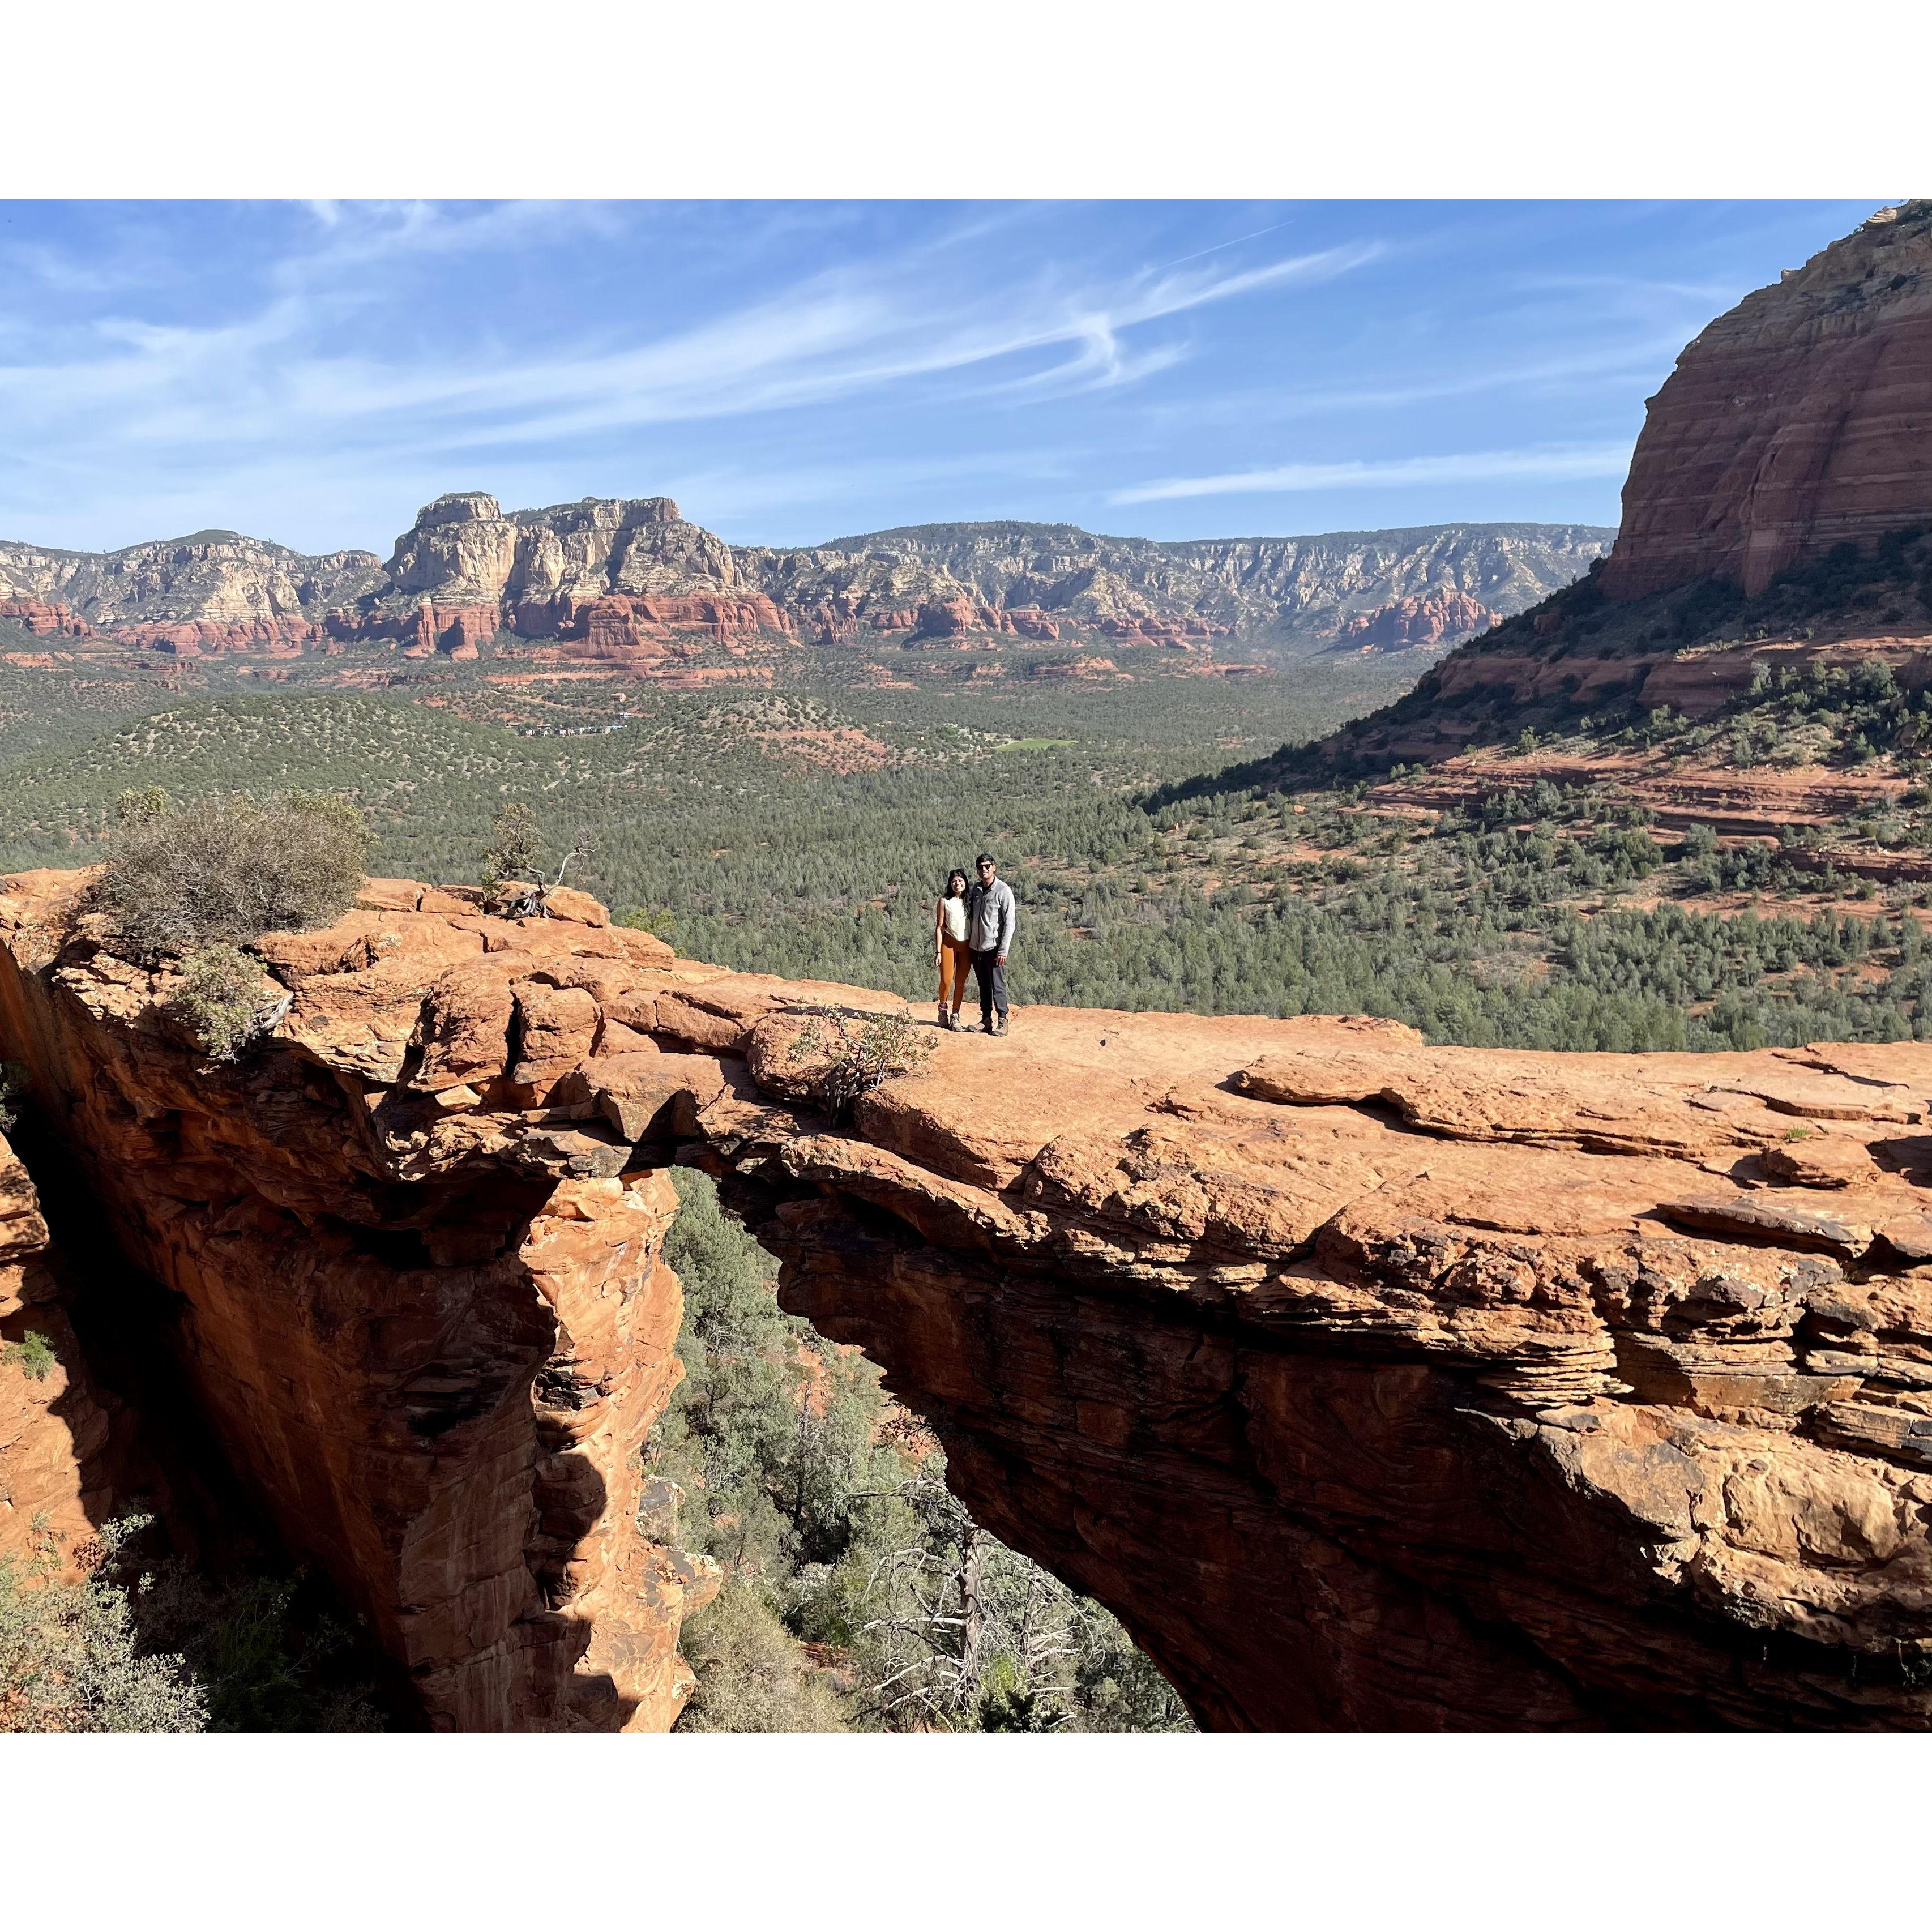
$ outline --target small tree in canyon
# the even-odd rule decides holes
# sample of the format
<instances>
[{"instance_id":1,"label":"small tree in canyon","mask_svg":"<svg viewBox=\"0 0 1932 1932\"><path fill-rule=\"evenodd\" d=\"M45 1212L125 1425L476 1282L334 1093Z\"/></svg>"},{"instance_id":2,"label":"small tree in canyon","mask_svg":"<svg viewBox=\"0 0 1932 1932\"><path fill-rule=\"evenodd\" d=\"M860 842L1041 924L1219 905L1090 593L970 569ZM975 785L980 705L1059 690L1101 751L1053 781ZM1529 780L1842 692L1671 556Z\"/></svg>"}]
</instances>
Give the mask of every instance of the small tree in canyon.
<instances>
[{"instance_id":1,"label":"small tree in canyon","mask_svg":"<svg viewBox=\"0 0 1932 1932\"><path fill-rule=\"evenodd\" d=\"M1142 1730L1189 1728L1176 1696L1112 1616L980 1528L944 1484L944 1451L884 1393L877 1370L856 1353L829 1343L776 1305L774 1262L720 1206L714 1183L694 1169L672 1171L681 1206L665 1253L684 1283L686 1319L677 1348L688 1371L646 1446L645 1468L678 1498L674 1524L653 1519L646 1533L679 1540L718 1561L725 1574L720 1597L686 1624L684 1646L700 1679L680 1730L960 1729Z\"/></svg>"}]
</instances>

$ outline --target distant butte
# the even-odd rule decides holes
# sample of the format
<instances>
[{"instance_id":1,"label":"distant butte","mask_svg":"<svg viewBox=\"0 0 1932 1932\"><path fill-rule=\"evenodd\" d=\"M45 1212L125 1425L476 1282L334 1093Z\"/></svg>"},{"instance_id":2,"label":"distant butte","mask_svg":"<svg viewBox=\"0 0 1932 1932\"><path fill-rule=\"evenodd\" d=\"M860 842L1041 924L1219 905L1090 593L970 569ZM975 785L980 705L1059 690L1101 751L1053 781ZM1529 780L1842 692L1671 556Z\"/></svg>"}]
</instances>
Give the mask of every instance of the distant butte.
<instances>
[{"instance_id":1,"label":"distant butte","mask_svg":"<svg viewBox=\"0 0 1932 1932\"><path fill-rule=\"evenodd\" d=\"M1630 599L1714 577L1756 596L1781 572L1848 542L1868 547L1891 530L1932 523L1932 201L1886 209L1712 323L1687 348L1649 408L1624 490L1622 526L1600 584L1609 596Z\"/></svg>"}]
</instances>

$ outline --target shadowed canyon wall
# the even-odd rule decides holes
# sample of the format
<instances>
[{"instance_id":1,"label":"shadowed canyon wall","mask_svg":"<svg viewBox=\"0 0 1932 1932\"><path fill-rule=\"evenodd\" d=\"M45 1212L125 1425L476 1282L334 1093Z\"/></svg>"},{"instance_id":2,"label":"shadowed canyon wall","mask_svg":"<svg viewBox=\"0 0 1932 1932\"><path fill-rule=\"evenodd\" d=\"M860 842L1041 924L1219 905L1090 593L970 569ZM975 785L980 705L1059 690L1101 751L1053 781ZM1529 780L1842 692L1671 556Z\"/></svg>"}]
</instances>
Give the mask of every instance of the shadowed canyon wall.
<instances>
[{"instance_id":1,"label":"shadowed canyon wall","mask_svg":"<svg viewBox=\"0 0 1932 1932\"><path fill-rule=\"evenodd\" d=\"M710 1575L637 1532L634 1448L673 1385L678 1292L659 1260L674 1159L706 1166L782 1262L784 1304L871 1354L945 1442L952 1482L987 1527L1113 1608L1209 1724L1226 1727L1922 1726L1932 1715L1932 1047L1909 1045L1696 1056L1546 1055L1430 1048L1393 1023L1022 1010L1009 1039L943 1035L927 1065L868 1094L842 1124L815 1106L828 1049L814 1008L896 1012L897 1000L685 962L572 893L544 920L493 920L463 895L380 880L337 927L263 943L273 1031L236 1064L208 1063L170 1016L170 979L117 957L62 873L6 883L4 1052L32 1067L43 1114L86 1166L130 1259L177 1301L182 1369L229 1455L295 1550L325 1567L413 1679L429 1720L450 1728L662 1727L684 1694L676 1628Z\"/></svg>"}]
</instances>

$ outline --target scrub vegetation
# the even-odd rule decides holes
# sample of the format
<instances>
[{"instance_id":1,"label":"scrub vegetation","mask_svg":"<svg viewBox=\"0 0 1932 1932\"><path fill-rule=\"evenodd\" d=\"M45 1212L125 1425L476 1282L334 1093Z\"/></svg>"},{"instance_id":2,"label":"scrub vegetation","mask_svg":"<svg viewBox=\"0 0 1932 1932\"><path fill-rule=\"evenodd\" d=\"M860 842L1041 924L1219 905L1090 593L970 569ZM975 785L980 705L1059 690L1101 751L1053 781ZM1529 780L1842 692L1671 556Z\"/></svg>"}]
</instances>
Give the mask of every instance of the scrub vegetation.
<instances>
[{"instance_id":1,"label":"scrub vegetation","mask_svg":"<svg viewBox=\"0 0 1932 1932\"><path fill-rule=\"evenodd\" d=\"M686 1319L678 1348L688 1372L646 1446L644 1531L713 1558L724 1571L719 1597L686 1624L685 1648L700 1683L679 1727L694 1730L1167 1730L1192 1728L1175 1694L1112 1616L980 1529L944 1486L944 1454L933 1438L884 1394L876 1368L777 1308L772 1259L722 1209L708 1177L675 1169L681 1208L666 1250L685 1286Z\"/></svg>"}]
</instances>

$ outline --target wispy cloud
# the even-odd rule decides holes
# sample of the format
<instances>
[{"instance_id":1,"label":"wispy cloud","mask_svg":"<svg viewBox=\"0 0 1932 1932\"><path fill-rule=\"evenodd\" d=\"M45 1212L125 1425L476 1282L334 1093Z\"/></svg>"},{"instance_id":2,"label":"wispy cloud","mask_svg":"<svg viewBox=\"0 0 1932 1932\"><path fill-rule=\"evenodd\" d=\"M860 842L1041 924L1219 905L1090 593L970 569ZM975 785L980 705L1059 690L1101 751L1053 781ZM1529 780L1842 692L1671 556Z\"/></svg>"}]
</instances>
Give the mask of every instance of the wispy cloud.
<instances>
[{"instance_id":1,"label":"wispy cloud","mask_svg":"<svg viewBox=\"0 0 1932 1932\"><path fill-rule=\"evenodd\" d=\"M462 352L378 357L334 349L329 338L342 309L371 298L340 283L343 274L399 255L506 247L543 219L529 209L452 222L436 211L357 212L353 220L326 207L316 211L319 244L276 265L270 279L280 292L244 317L210 326L160 326L115 314L63 334L54 351L0 365L0 415L16 434L84 431L111 412L116 440L230 448L298 434L351 439L387 430L444 450L505 447L631 427L806 407L904 381L1066 352L1046 367L1022 371L992 387L1036 396L1126 386L1170 368L1185 350L1172 341L1130 345L1128 334L1146 325L1268 288L1328 281L1374 258L1372 245L1334 248L1227 273L1160 272L1100 284L988 287L966 302L940 298L945 285L926 268L892 260L829 270L682 331L622 344L596 338L556 344L537 356L489 343Z\"/></svg>"},{"instance_id":2,"label":"wispy cloud","mask_svg":"<svg viewBox=\"0 0 1932 1932\"><path fill-rule=\"evenodd\" d=\"M1198 497L1451 484L1508 478L1557 481L1621 476L1628 469L1630 449L1628 442L1592 446L1482 452L1386 460L1300 464L1204 476L1162 479L1114 491L1107 501L1120 505Z\"/></svg>"},{"instance_id":3,"label":"wispy cloud","mask_svg":"<svg viewBox=\"0 0 1932 1932\"><path fill-rule=\"evenodd\" d=\"M1150 506L1127 522L1153 536L1197 533L1231 496L1280 501L1285 527L1311 490L1375 490L1390 518L1413 520L1405 489L1478 517L1497 501L1566 514L1606 511L1642 401L1724 295L1769 279L1842 227L1841 210L1774 207L1745 223L1724 209L1525 206L1444 214L1433 204L430 203L20 204L0 208L0 533L64 546L107 547L201 525L242 525L305 548L384 548L422 501L451 487L491 488L514 502L677 488L691 514L746 540L788 541L960 514L1090 520L1101 504Z\"/></svg>"}]
</instances>

